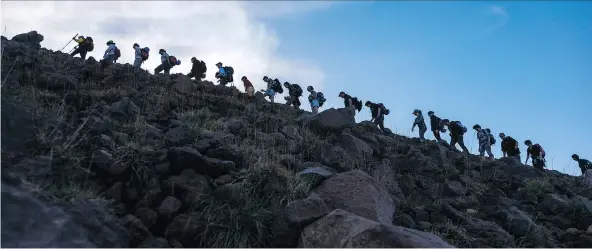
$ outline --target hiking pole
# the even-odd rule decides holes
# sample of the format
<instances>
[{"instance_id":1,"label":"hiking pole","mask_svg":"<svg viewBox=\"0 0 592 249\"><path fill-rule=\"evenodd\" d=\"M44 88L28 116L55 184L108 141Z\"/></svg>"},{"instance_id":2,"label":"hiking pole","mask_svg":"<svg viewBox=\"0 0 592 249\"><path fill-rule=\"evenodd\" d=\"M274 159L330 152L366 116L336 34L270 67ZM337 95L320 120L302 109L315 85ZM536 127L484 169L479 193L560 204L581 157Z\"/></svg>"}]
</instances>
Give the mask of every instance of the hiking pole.
<instances>
[{"instance_id":1,"label":"hiking pole","mask_svg":"<svg viewBox=\"0 0 592 249\"><path fill-rule=\"evenodd\" d=\"M77 35L78 37L78 32L64 47L59 51L61 51L67 47L73 40L74 39L75 39Z\"/></svg>"}]
</instances>

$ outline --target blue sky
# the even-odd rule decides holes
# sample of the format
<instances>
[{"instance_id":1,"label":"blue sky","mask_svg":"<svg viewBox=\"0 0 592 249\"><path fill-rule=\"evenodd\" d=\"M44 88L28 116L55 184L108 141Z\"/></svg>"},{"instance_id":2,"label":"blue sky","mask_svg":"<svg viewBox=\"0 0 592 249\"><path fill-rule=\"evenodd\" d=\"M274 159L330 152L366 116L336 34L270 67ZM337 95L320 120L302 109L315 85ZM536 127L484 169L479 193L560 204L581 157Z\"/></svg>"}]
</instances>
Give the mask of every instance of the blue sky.
<instances>
[{"instance_id":1,"label":"blue sky","mask_svg":"<svg viewBox=\"0 0 592 249\"><path fill-rule=\"evenodd\" d=\"M570 174L580 174L577 164L570 159L570 154L577 153L582 157L592 159L592 131L588 128L592 123L592 25L592 2L479 2L413 2L380 1L376 2L342 2L323 9L269 22L280 39L279 52L289 57L310 59L325 71L324 92L328 100L327 106L341 107L344 103L336 96L341 89L365 101L382 102L393 111L386 119L386 125L401 134L417 136L417 131L411 134L412 112L415 108L422 109L427 120L426 112L433 109L439 117L462 121L469 129L476 123L491 128L493 133L504 132L522 143L527 139L540 143L547 152L548 167ZM465 143L473 153L478 153L476 139L473 132L465 135ZM364 108L358 116L359 121L369 118L369 110ZM501 155L498 142L493 150L497 158ZM524 162L526 147L521 145ZM428 131L428 138L434 138Z\"/></svg>"}]
</instances>

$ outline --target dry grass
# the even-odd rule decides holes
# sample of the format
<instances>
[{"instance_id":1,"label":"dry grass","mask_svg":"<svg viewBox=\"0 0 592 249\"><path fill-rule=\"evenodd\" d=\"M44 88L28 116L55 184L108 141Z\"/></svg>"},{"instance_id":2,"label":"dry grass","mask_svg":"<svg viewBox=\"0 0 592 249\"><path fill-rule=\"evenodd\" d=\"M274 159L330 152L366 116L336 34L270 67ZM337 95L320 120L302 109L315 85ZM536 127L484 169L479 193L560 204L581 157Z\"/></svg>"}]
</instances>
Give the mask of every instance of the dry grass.
<instances>
[{"instance_id":1,"label":"dry grass","mask_svg":"<svg viewBox=\"0 0 592 249\"><path fill-rule=\"evenodd\" d=\"M447 218L442 225L434 226L430 232L439 236L446 239L449 243L460 248L475 247L479 245L476 245L477 239L469 234L467 230L466 226L457 224L453 221Z\"/></svg>"}]
</instances>

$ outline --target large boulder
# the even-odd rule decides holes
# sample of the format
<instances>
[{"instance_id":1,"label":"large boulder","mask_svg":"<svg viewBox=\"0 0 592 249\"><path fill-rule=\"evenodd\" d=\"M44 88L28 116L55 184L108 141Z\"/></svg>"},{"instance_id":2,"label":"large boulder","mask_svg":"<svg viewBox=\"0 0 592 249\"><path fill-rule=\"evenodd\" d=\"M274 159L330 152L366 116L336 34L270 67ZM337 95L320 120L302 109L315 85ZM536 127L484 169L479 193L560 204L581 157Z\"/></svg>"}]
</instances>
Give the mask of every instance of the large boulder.
<instances>
[{"instance_id":1,"label":"large boulder","mask_svg":"<svg viewBox=\"0 0 592 249\"><path fill-rule=\"evenodd\" d=\"M316 193L326 202L330 209L342 209L356 214L371 220L386 224L391 224L395 210L395 205L389 193L382 184L375 179L364 172L359 170L355 170L338 174L326 180L318 187L313 190Z\"/></svg>"},{"instance_id":2,"label":"large boulder","mask_svg":"<svg viewBox=\"0 0 592 249\"><path fill-rule=\"evenodd\" d=\"M367 159L371 158L373 153L373 149L367 143L360 139L352 135L348 134L342 134L339 141L341 147L345 149L349 153L352 155L355 155L360 158Z\"/></svg>"},{"instance_id":3,"label":"large boulder","mask_svg":"<svg viewBox=\"0 0 592 249\"><path fill-rule=\"evenodd\" d=\"M330 248L391 248L409 247L414 248L451 248L453 247L437 236L433 234L407 228L383 224L365 218L343 210L337 209L308 226L303 230L300 242L300 247L313 248L319 247Z\"/></svg>"},{"instance_id":4,"label":"large boulder","mask_svg":"<svg viewBox=\"0 0 592 249\"><path fill-rule=\"evenodd\" d=\"M324 131L339 131L345 128L355 126L355 112L348 108L341 108L337 109L331 108L317 114L310 118L308 123L311 128Z\"/></svg>"}]
</instances>

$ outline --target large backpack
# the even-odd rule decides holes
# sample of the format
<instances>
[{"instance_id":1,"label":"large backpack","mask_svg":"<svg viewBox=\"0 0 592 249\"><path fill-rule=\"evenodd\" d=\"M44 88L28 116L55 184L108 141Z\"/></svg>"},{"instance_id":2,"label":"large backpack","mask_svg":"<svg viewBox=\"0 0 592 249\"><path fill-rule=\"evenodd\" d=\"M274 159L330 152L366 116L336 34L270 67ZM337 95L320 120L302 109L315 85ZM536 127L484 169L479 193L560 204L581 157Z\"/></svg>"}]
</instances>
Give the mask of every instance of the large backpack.
<instances>
[{"instance_id":1,"label":"large backpack","mask_svg":"<svg viewBox=\"0 0 592 249\"><path fill-rule=\"evenodd\" d=\"M201 67L202 67L202 72L205 73L207 72L207 68L206 63L202 60L199 62Z\"/></svg>"},{"instance_id":2,"label":"large backpack","mask_svg":"<svg viewBox=\"0 0 592 249\"><path fill-rule=\"evenodd\" d=\"M226 72L226 81L229 82L233 82L233 78L234 70L231 66L225 66L227 67L223 67L225 72Z\"/></svg>"},{"instance_id":3,"label":"large backpack","mask_svg":"<svg viewBox=\"0 0 592 249\"><path fill-rule=\"evenodd\" d=\"M169 56L169 63L173 66L177 65L177 58L174 56Z\"/></svg>"},{"instance_id":4,"label":"large backpack","mask_svg":"<svg viewBox=\"0 0 592 249\"><path fill-rule=\"evenodd\" d=\"M323 105L326 100L326 98L325 98L323 93L321 92L317 92L317 100L319 101L319 105L322 106L323 106Z\"/></svg>"},{"instance_id":5,"label":"large backpack","mask_svg":"<svg viewBox=\"0 0 592 249\"><path fill-rule=\"evenodd\" d=\"M382 103L377 104L379 105L379 108L381 108L381 113L385 114L383 115L388 115L390 114L390 110L386 108L384 104Z\"/></svg>"},{"instance_id":6,"label":"large backpack","mask_svg":"<svg viewBox=\"0 0 592 249\"><path fill-rule=\"evenodd\" d=\"M543 147L538 144L536 144L532 146L538 146L540 149L540 154L544 159L545 157L546 153L543 148Z\"/></svg>"},{"instance_id":7,"label":"large backpack","mask_svg":"<svg viewBox=\"0 0 592 249\"><path fill-rule=\"evenodd\" d=\"M114 53L115 57L115 61L116 60L121 57L121 50L120 52L119 48L115 47Z\"/></svg>"},{"instance_id":8,"label":"large backpack","mask_svg":"<svg viewBox=\"0 0 592 249\"><path fill-rule=\"evenodd\" d=\"M275 80L274 78L271 88L272 89L276 92L281 94L283 93L283 89L282 85L278 79L276 78Z\"/></svg>"},{"instance_id":9,"label":"large backpack","mask_svg":"<svg viewBox=\"0 0 592 249\"><path fill-rule=\"evenodd\" d=\"M363 106L362 101L357 99L357 97L353 97L352 100L353 105L355 106L358 111L359 112L360 112Z\"/></svg>"},{"instance_id":10,"label":"large backpack","mask_svg":"<svg viewBox=\"0 0 592 249\"><path fill-rule=\"evenodd\" d=\"M456 123L461 127L462 133L463 134L464 134L468 131L466 127L459 121L453 121Z\"/></svg>"},{"instance_id":11,"label":"large backpack","mask_svg":"<svg viewBox=\"0 0 592 249\"><path fill-rule=\"evenodd\" d=\"M84 41L86 43L84 44L89 52L94 50L94 45L92 37L86 37Z\"/></svg>"},{"instance_id":12,"label":"large backpack","mask_svg":"<svg viewBox=\"0 0 592 249\"><path fill-rule=\"evenodd\" d=\"M145 61L149 58L149 53L150 49L147 47L143 48L142 48L140 53L141 57L142 60Z\"/></svg>"},{"instance_id":13,"label":"large backpack","mask_svg":"<svg viewBox=\"0 0 592 249\"><path fill-rule=\"evenodd\" d=\"M296 96L297 97L303 96L302 95L303 91L301 87L297 84L292 84L292 86L295 92Z\"/></svg>"},{"instance_id":14,"label":"large backpack","mask_svg":"<svg viewBox=\"0 0 592 249\"><path fill-rule=\"evenodd\" d=\"M495 136L493 134L492 135L490 130L491 129L487 128L485 129L484 129L487 135L489 136L490 140L490 145L494 145L496 142Z\"/></svg>"}]
</instances>

